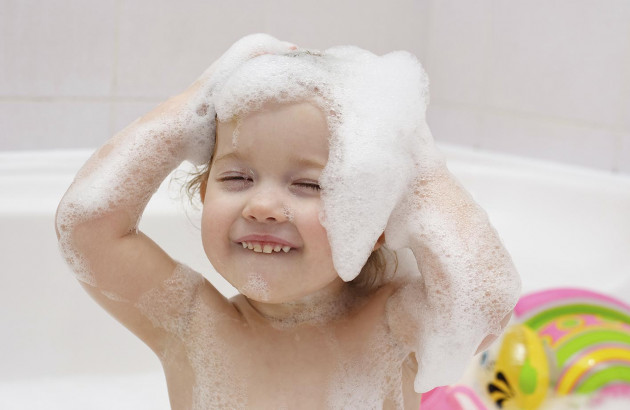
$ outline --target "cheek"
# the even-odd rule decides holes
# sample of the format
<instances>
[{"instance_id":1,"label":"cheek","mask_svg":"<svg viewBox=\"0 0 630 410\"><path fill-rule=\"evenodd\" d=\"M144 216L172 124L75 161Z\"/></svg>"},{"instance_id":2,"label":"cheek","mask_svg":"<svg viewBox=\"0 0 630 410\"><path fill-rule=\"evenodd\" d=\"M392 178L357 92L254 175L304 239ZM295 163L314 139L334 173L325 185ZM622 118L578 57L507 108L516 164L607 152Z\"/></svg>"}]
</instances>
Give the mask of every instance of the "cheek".
<instances>
[{"instance_id":1,"label":"cheek","mask_svg":"<svg viewBox=\"0 0 630 410\"><path fill-rule=\"evenodd\" d=\"M207 197L203 207L201 222L201 231L203 246L209 258L211 255L209 251L216 251L220 249L222 243L227 241L230 226L232 220L229 209L221 205L220 201L212 200Z\"/></svg>"},{"instance_id":2,"label":"cheek","mask_svg":"<svg viewBox=\"0 0 630 410\"><path fill-rule=\"evenodd\" d=\"M211 215L205 211L205 205L203 214L202 212L201 227L201 235L203 248L209 260L214 264L214 252L212 252L216 250L216 237L217 239L216 227L214 226L214 222L213 215Z\"/></svg>"},{"instance_id":3,"label":"cheek","mask_svg":"<svg viewBox=\"0 0 630 410\"><path fill-rule=\"evenodd\" d=\"M310 244L311 249L317 252L320 257L328 257L332 258L330 246L328 241L327 232L321 224L319 220L319 207L296 217L296 222L303 222L296 225L301 227L301 234Z\"/></svg>"},{"instance_id":4,"label":"cheek","mask_svg":"<svg viewBox=\"0 0 630 410\"><path fill-rule=\"evenodd\" d=\"M232 198L226 195L210 183L207 187L206 195L204 196L204 200L202 212L202 227L209 227L212 229L219 229L228 222L227 218L236 212L236 201Z\"/></svg>"}]
</instances>

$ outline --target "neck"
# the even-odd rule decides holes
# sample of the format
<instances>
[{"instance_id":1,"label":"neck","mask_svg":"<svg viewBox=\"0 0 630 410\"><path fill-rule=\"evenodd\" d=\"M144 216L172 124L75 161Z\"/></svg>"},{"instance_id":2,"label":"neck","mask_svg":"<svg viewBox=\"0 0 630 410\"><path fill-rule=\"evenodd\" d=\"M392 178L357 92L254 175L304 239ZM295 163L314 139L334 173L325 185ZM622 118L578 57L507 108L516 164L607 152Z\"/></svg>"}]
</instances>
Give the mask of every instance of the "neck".
<instances>
[{"instance_id":1,"label":"neck","mask_svg":"<svg viewBox=\"0 0 630 410\"><path fill-rule=\"evenodd\" d=\"M316 292L291 301L279 303L272 303L257 301L252 299L246 298L249 303L261 316L275 327L279 327L283 328L292 327L302 324L322 324L332 321L348 312L352 306L356 298L353 293L351 288L339 278L338 278L326 287Z\"/></svg>"}]
</instances>

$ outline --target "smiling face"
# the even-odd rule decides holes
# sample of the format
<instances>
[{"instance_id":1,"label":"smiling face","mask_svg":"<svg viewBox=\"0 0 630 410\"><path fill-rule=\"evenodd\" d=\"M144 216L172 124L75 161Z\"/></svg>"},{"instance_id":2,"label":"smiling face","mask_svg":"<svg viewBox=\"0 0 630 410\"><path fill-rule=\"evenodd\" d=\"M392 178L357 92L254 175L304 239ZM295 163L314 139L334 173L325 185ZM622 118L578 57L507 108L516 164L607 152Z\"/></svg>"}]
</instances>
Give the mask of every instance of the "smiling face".
<instances>
[{"instance_id":1,"label":"smiling face","mask_svg":"<svg viewBox=\"0 0 630 410\"><path fill-rule=\"evenodd\" d=\"M244 295L253 300L270 303L290 302L333 289L339 289L343 283L334 269L327 234L318 219L322 208L318 180L328 158L328 127L322 112L311 103L279 104L268 102L258 111L249 114L237 123L218 123L216 147L205 192L202 219L202 236L205 252L218 272Z\"/></svg>"}]
</instances>

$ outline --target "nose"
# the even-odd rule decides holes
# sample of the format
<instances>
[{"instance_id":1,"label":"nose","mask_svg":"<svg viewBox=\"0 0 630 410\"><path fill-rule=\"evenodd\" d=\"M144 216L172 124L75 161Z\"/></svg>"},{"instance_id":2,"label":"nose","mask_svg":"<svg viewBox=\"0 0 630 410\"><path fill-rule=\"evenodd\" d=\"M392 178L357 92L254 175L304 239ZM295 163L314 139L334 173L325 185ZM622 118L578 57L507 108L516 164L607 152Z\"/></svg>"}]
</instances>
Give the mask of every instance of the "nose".
<instances>
[{"instance_id":1,"label":"nose","mask_svg":"<svg viewBox=\"0 0 630 410\"><path fill-rule=\"evenodd\" d=\"M278 223L286 221L288 218L287 209L282 198L282 194L276 190L260 188L249 198L243 210L242 215L245 219L262 223L269 223L274 222Z\"/></svg>"}]
</instances>

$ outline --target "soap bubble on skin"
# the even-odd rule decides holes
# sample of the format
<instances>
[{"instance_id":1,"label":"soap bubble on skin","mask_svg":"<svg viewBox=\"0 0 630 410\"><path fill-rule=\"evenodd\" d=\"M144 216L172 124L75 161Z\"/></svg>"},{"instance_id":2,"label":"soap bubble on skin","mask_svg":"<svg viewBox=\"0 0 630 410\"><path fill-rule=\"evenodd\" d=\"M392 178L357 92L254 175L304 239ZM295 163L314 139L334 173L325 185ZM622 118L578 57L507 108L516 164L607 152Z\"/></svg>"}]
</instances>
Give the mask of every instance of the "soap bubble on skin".
<instances>
[{"instance_id":1,"label":"soap bubble on skin","mask_svg":"<svg viewBox=\"0 0 630 410\"><path fill-rule=\"evenodd\" d=\"M269 285L265 279L261 274L257 273L253 273L248 276L247 282L242 286L241 292L246 296L251 299L260 301L265 302L269 300Z\"/></svg>"},{"instance_id":2,"label":"soap bubble on skin","mask_svg":"<svg viewBox=\"0 0 630 410\"><path fill-rule=\"evenodd\" d=\"M197 293L197 289L203 285L204 279L201 275L184 265L178 264L170 277L165 280L160 286L148 291L141 296L135 306L152 322L154 326L163 328L175 335L186 335L187 320L185 318L191 316L194 312L194 307L193 298Z\"/></svg>"},{"instance_id":3,"label":"soap bubble on skin","mask_svg":"<svg viewBox=\"0 0 630 410\"><path fill-rule=\"evenodd\" d=\"M471 266L476 266L476 255L470 255L471 250L463 248L455 241L449 243L440 237L442 231L451 232L458 230L456 217L449 222L456 226L447 226L448 222L434 223L427 221L423 224L423 239L437 255L416 255L420 259L432 260L435 266L425 265L426 275L424 282L409 290L400 303L400 308L407 309L409 317L422 324L422 332L418 328L419 350L415 350L419 364L418 373L415 384L416 391L426 391L435 386L449 383L463 373L463 368L474 353L485 335L498 334L501 330L499 322L507 312L497 311L492 306L510 306L512 299L511 295L518 294L520 284L511 277L511 259L494 247L488 249L482 246L480 252L488 255L487 259L492 261L491 265L477 268L486 270L480 279L477 274L470 275ZM467 242L486 244L488 240L479 234L477 230L459 230L460 235L467 236ZM459 269L441 269L442 265L448 267L451 259L458 259L462 261ZM432 377L422 377L429 371Z\"/></svg>"},{"instance_id":4,"label":"soap bubble on skin","mask_svg":"<svg viewBox=\"0 0 630 410\"><path fill-rule=\"evenodd\" d=\"M178 147L184 145L181 129L181 123L185 119L166 120L158 118L148 123L135 122L113 137L113 141L107 144L93 154L91 160L97 160L98 164L90 163L79 172L72 185L61 201L57 217L57 223L61 252L73 269L78 280L95 287L100 286L81 251L81 244L75 242L73 235L75 228L85 222L95 220L118 209L136 219L128 232L136 232L144 208L163 180L183 159ZM143 164L150 164L154 168L149 172L141 172ZM138 136L131 139L125 137L131 132Z\"/></svg>"},{"instance_id":5,"label":"soap bubble on skin","mask_svg":"<svg viewBox=\"0 0 630 410\"><path fill-rule=\"evenodd\" d=\"M290 223L294 222L294 213L293 209L285 205L282 210L283 214L287 219Z\"/></svg>"},{"instance_id":6,"label":"soap bubble on skin","mask_svg":"<svg viewBox=\"0 0 630 410\"><path fill-rule=\"evenodd\" d=\"M352 291L352 289L344 288L338 298L329 301L326 295L309 295L302 297L299 301L285 302L284 305L292 307L294 311L291 316L280 318L265 316L273 327L280 330L286 330L307 324L316 327L325 325L345 317L353 310L359 310L368 300L365 296Z\"/></svg>"},{"instance_id":7,"label":"soap bubble on skin","mask_svg":"<svg viewBox=\"0 0 630 410\"><path fill-rule=\"evenodd\" d=\"M121 209L136 220L129 232L135 232L143 209L166 176L184 160L200 165L208 162L214 145L215 121L215 112L207 93L198 93L176 111L171 111L171 100L130 124L92 155L89 162L79 171L72 185L61 201L57 216L57 225L61 252L75 272L77 279L95 287L99 285L84 256L80 250L80 244L75 242L73 235L77 226ZM255 36L247 41L251 44L258 44L258 48L271 44L276 48L283 44L266 36ZM143 169L142 164L150 164L151 169Z\"/></svg>"},{"instance_id":8,"label":"soap bubble on skin","mask_svg":"<svg viewBox=\"0 0 630 410\"><path fill-rule=\"evenodd\" d=\"M197 297L199 288L206 282L203 276L185 265L178 264L170 277L157 287L148 291L141 296L135 307L150 320L154 326L163 329L175 337L184 346L188 363L192 369L195 378L193 388L192 409L217 408L246 408L247 396L242 387L244 382L234 375L228 354L229 349L217 334L223 326L218 322L230 319L216 313L202 298ZM180 355L178 350L171 352L172 347L177 348L177 344L166 343L161 352L156 352L163 363L167 363ZM186 367L178 362L177 367Z\"/></svg>"},{"instance_id":9,"label":"soap bubble on skin","mask_svg":"<svg viewBox=\"0 0 630 410\"><path fill-rule=\"evenodd\" d=\"M344 409L350 408L371 409L382 408L385 400L394 408L404 408L404 401L402 389L402 374L401 367L405 361L406 353L400 348L400 344L393 340L384 322L375 328L375 334L367 344L351 354L341 353L337 361L337 370L329 382L328 389L327 408Z\"/></svg>"}]
</instances>

